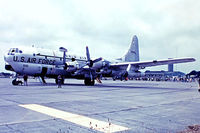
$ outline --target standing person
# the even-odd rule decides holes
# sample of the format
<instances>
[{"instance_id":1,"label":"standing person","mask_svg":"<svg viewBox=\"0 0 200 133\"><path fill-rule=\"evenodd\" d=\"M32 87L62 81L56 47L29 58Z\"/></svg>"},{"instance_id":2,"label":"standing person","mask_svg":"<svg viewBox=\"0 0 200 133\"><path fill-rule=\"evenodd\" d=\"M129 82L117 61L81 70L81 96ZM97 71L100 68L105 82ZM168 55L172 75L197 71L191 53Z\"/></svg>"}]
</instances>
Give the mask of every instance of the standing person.
<instances>
[{"instance_id":1,"label":"standing person","mask_svg":"<svg viewBox=\"0 0 200 133\"><path fill-rule=\"evenodd\" d=\"M57 78L58 80L58 88L61 88L62 80L61 74L60 76L59 74Z\"/></svg>"},{"instance_id":2,"label":"standing person","mask_svg":"<svg viewBox=\"0 0 200 133\"><path fill-rule=\"evenodd\" d=\"M24 86L28 86L27 82L28 78L29 77L25 74L23 77L24 81Z\"/></svg>"}]
</instances>

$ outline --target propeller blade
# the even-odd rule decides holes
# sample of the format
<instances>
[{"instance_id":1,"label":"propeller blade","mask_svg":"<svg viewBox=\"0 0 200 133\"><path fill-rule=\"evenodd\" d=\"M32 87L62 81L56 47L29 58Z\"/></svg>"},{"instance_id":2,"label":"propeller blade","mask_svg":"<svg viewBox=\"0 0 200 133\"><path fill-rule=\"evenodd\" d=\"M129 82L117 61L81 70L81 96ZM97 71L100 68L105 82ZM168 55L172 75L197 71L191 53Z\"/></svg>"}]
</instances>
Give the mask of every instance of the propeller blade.
<instances>
[{"instance_id":1,"label":"propeller blade","mask_svg":"<svg viewBox=\"0 0 200 133\"><path fill-rule=\"evenodd\" d=\"M93 59L93 63L94 63L98 62L102 60L101 56L100 58L98 58L94 60Z\"/></svg>"},{"instance_id":2,"label":"propeller blade","mask_svg":"<svg viewBox=\"0 0 200 133\"><path fill-rule=\"evenodd\" d=\"M94 63L101 61L103 59L101 57L94 60L91 60L88 46L86 46L86 51L87 61L87 65L90 67L92 67Z\"/></svg>"},{"instance_id":3,"label":"propeller blade","mask_svg":"<svg viewBox=\"0 0 200 133\"><path fill-rule=\"evenodd\" d=\"M90 61L90 55L88 46L86 46L86 51L87 61Z\"/></svg>"}]
</instances>

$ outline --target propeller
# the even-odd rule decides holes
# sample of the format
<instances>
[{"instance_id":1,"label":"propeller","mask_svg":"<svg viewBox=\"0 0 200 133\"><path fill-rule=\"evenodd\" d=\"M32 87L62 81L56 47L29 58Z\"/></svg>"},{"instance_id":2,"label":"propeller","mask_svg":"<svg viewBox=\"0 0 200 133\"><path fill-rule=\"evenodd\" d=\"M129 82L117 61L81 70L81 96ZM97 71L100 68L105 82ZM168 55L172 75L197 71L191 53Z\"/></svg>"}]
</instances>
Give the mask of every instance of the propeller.
<instances>
[{"instance_id":1,"label":"propeller","mask_svg":"<svg viewBox=\"0 0 200 133\"><path fill-rule=\"evenodd\" d=\"M89 67L90 69L92 67L94 63L101 61L103 59L101 57L94 60L91 60L88 46L86 46L86 54L87 60L87 64Z\"/></svg>"},{"instance_id":2,"label":"propeller","mask_svg":"<svg viewBox=\"0 0 200 133\"><path fill-rule=\"evenodd\" d=\"M92 68L94 63L96 63L102 60L102 58L101 57L93 60L91 60L90 55L89 49L87 45L86 47L86 53L87 61L86 65L89 67L89 76L92 82L93 78L94 79L93 75L94 71Z\"/></svg>"}]
</instances>

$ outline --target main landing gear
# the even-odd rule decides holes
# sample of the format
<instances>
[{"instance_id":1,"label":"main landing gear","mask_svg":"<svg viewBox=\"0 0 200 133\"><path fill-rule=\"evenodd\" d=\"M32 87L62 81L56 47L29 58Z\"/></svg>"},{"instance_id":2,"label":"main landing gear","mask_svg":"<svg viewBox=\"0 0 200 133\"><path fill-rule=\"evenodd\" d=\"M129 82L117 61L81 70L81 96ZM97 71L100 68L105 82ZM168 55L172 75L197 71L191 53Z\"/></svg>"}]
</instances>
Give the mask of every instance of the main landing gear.
<instances>
[{"instance_id":1,"label":"main landing gear","mask_svg":"<svg viewBox=\"0 0 200 133\"><path fill-rule=\"evenodd\" d=\"M45 84L46 84L46 82L44 78L44 76L40 76L42 80L42 83Z\"/></svg>"},{"instance_id":2,"label":"main landing gear","mask_svg":"<svg viewBox=\"0 0 200 133\"><path fill-rule=\"evenodd\" d=\"M12 82L12 85L17 86L18 85L22 85L24 83L22 81L18 79L18 74L16 72L15 78Z\"/></svg>"},{"instance_id":3,"label":"main landing gear","mask_svg":"<svg viewBox=\"0 0 200 133\"><path fill-rule=\"evenodd\" d=\"M17 86L18 85L22 85L24 83L20 80L15 79L12 81L12 85Z\"/></svg>"},{"instance_id":4,"label":"main landing gear","mask_svg":"<svg viewBox=\"0 0 200 133\"><path fill-rule=\"evenodd\" d=\"M95 82L94 78L92 81L90 78L85 78L84 81L85 85L88 86L94 86Z\"/></svg>"}]
</instances>

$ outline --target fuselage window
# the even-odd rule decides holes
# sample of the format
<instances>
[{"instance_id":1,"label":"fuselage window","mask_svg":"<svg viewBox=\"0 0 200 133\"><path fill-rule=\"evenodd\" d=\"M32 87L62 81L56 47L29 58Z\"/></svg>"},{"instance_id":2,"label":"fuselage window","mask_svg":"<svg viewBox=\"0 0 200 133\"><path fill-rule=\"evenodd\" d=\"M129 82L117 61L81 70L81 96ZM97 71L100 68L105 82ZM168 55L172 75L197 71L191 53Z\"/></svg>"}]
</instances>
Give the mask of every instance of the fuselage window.
<instances>
[{"instance_id":1,"label":"fuselage window","mask_svg":"<svg viewBox=\"0 0 200 133\"><path fill-rule=\"evenodd\" d=\"M19 52L19 49L17 48L11 48L9 51L10 54L16 53L20 53L21 50L22 53L21 49Z\"/></svg>"},{"instance_id":2,"label":"fuselage window","mask_svg":"<svg viewBox=\"0 0 200 133\"><path fill-rule=\"evenodd\" d=\"M16 49L15 48L11 48L9 51L9 54L14 55L12 54L16 53Z\"/></svg>"}]
</instances>

